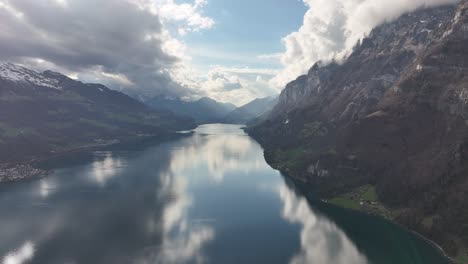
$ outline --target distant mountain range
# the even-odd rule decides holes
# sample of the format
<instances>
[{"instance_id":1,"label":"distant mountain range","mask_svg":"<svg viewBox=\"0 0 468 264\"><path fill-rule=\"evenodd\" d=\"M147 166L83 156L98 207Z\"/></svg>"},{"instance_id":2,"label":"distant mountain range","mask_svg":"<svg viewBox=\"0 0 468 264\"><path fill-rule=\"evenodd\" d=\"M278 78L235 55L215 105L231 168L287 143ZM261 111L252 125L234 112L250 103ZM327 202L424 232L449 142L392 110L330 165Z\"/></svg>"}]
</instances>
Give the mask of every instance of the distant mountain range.
<instances>
[{"instance_id":1,"label":"distant mountain range","mask_svg":"<svg viewBox=\"0 0 468 264\"><path fill-rule=\"evenodd\" d=\"M379 202L392 210L391 219L421 233L440 244L452 256L465 256L468 248L468 143L468 0L463 0L458 5L442 6L417 10L376 28L364 39L357 44L347 59L340 63L316 63L307 74L288 84L281 94L277 105L265 119L247 129L265 148L265 157L271 165L292 177L315 186L324 199L343 199L340 195L356 193L364 185L375 186ZM372 212L378 212L382 207L373 201L367 208L365 200L353 208L366 208Z\"/></svg>"},{"instance_id":2,"label":"distant mountain range","mask_svg":"<svg viewBox=\"0 0 468 264\"><path fill-rule=\"evenodd\" d=\"M15 64L7 63L0 63L0 163L13 162L89 146L100 145L145 135L164 136L176 130L187 129L194 127L194 122L189 118L183 118L167 112L159 112L149 108L142 103L122 93L110 89L100 84L86 84L69 78L59 73L48 71L40 73Z\"/></svg>"},{"instance_id":3,"label":"distant mountain range","mask_svg":"<svg viewBox=\"0 0 468 264\"><path fill-rule=\"evenodd\" d=\"M277 97L270 97L261 99L257 99L241 107L236 107L235 105L227 103L221 103L207 97L194 101L185 101L177 97L165 96L158 96L144 103L153 109L160 111L167 111L179 116L191 117L198 123L232 123L245 124L273 109L277 101Z\"/></svg>"},{"instance_id":4,"label":"distant mountain range","mask_svg":"<svg viewBox=\"0 0 468 264\"><path fill-rule=\"evenodd\" d=\"M270 112L277 103L278 101L278 96L269 97L258 99L256 99L249 103L234 110L224 117L224 122L228 123L247 124L260 117Z\"/></svg>"},{"instance_id":5,"label":"distant mountain range","mask_svg":"<svg viewBox=\"0 0 468 264\"><path fill-rule=\"evenodd\" d=\"M195 101L185 101L177 97L165 96L158 96L144 103L151 108L160 111L170 112L176 115L193 118L198 123L206 123L221 122L225 116L236 108L235 105L227 103L221 103L209 98L205 97Z\"/></svg>"},{"instance_id":6,"label":"distant mountain range","mask_svg":"<svg viewBox=\"0 0 468 264\"><path fill-rule=\"evenodd\" d=\"M219 103L207 97L190 103L173 97L161 96L144 103L120 92L110 89L104 85L79 82L59 73L50 71L39 72L11 63L0 63L0 163L17 162L87 147L104 145L142 136L166 136L177 130L193 129L197 123L226 122L242 123L270 110L274 104L274 100L266 99L256 100L238 109L234 104Z\"/></svg>"}]
</instances>

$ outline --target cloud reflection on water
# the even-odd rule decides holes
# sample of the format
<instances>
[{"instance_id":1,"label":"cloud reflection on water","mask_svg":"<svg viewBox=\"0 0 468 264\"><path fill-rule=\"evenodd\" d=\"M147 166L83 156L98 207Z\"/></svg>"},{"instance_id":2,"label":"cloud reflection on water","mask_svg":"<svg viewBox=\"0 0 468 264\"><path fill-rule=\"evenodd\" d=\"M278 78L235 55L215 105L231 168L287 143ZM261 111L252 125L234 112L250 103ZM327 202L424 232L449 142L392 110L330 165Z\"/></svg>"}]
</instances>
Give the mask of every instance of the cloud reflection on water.
<instances>
[{"instance_id":1,"label":"cloud reflection on water","mask_svg":"<svg viewBox=\"0 0 468 264\"><path fill-rule=\"evenodd\" d=\"M27 241L22 246L17 249L13 251L8 253L2 260L2 264L21 264L25 263L33 258L35 249L33 242Z\"/></svg>"},{"instance_id":2,"label":"cloud reflection on water","mask_svg":"<svg viewBox=\"0 0 468 264\"><path fill-rule=\"evenodd\" d=\"M207 176L217 183L223 182L225 175L230 172L241 171L247 173L252 170L257 170L266 166L262 155L259 159L259 153L254 150L254 144L251 139L245 136L237 135L205 135L195 134L184 146L173 151L170 167L171 171L177 174L189 172L194 169L200 168L205 165L208 170Z\"/></svg>"},{"instance_id":3,"label":"cloud reflection on water","mask_svg":"<svg viewBox=\"0 0 468 264\"><path fill-rule=\"evenodd\" d=\"M188 189L191 180L194 180L194 176L199 177L206 175L217 183L223 182L225 175L229 172L241 170L247 171L265 166L263 161L255 150L252 140L244 135L238 126L220 126L217 131L216 125L199 127L193 135L180 146L171 150L170 163L166 172L160 174L161 191L158 196L172 197L171 202L166 205L163 214L163 242L157 254L153 257L149 256L138 263L183 263L190 262L203 263L207 260L202 253L203 247L215 238L215 231L208 221L197 221L189 217L188 212L194 201ZM224 129L232 127L232 133ZM193 173L199 169L205 173Z\"/></svg>"},{"instance_id":4,"label":"cloud reflection on water","mask_svg":"<svg viewBox=\"0 0 468 264\"><path fill-rule=\"evenodd\" d=\"M102 186L112 178L126 165L124 160L113 156L112 152L96 152L97 158L93 163L91 167L91 170L89 174L92 180L96 183Z\"/></svg>"},{"instance_id":5,"label":"cloud reflection on water","mask_svg":"<svg viewBox=\"0 0 468 264\"><path fill-rule=\"evenodd\" d=\"M54 191L57 187L57 182L54 180L50 178L44 178L40 180L38 190L39 188L39 194L42 198L46 198L50 196Z\"/></svg>"},{"instance_id":6,"label":"cloud reflection on water","mask_svg":"<svg viewBox=\"0 0 468 264\"><path fill-rule=\"evenodd\" d=\"M203 247L210 241L214 239L215 235L214 229L206 224L192 225L189 222L188 210L193 203L193 199L190 195L187 189L187 179L179 175L175 175L173 171L169 171L160 175L160 179L162 188L157 193L157 199L166 199L170 197L170 201L166 205L162 214L162 239L162 244L144 251L137 259L134 263L143 264L176 264L190 262L203 263L205 259L202 253ZM153 219L155 223L149 225L150 229L159 228L158 223L160 219Z\"/></svg>"},{"instance_id":7,"label":"cloud reflection on water","mask_svg":"<svg viewBox=\"0 0 468 264\"><path fill-rule=\"evenodd\" d=\"M301 246L301 251L291 259L290 264L304 264L309 263L332 264L365 264L369 262L364 255L360 253L358 249L342 230L327 218L318 214L311 209L307 201L304 197L300 197L290 188L286 185L282 185L279 189L279 195L284 204L282 214L283 218L292 223L302 225L300 236Z\"/></svg>"}]
</instances>

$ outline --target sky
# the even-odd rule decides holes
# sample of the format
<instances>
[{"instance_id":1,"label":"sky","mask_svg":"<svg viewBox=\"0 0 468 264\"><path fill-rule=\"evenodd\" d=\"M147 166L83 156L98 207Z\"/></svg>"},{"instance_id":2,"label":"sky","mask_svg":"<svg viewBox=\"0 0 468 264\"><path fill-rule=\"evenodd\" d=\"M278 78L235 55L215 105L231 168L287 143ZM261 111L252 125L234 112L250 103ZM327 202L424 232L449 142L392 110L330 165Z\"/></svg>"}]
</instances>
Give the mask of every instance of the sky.
<instances>
[{"instance_id":1,"label":"sky","mask_svg":"<svg viewBox=\"0 0 468 264\"><path fill-rule=\"evenodd\" d=\"M0 0L0 60L19 64L38 70L55 70L80 81L101 83L141 99L146 99L163 94L191 100L206 96L222 102L230 102L240 106L254 99L279 94L287 83L306 73L315 62L345 58L357 41L365 36L375 27L421 7L456 3L456 0L235 0Z\"/></svg>"}]
</instances>

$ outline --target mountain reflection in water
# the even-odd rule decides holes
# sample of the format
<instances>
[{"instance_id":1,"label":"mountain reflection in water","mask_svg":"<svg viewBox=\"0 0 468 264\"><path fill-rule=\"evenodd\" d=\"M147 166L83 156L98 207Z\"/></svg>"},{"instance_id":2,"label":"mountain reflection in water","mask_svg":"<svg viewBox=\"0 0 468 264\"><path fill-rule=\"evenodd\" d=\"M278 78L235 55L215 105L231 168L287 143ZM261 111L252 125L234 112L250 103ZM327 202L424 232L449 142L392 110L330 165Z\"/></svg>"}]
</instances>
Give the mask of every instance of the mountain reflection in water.
<instances>
[{"instance_id":1,"label":"mountain reflection in water","mask_svg":"<svg viewBox=\"0 0 468 264\"><path fill-rule=\"evenodd\" d=\"M193 134L183 138L141 150L93 152L92 160L73 157L61 160L51 176L39 180L0 187L0 258L1 264L45 263L52 264L106 264L133 263L137 264L178 263L309 263L332 264L401 263L418 264L412 254L395 255L387 240L377 235L363 239L354 232L355 228L345 225L346 231L331 218L360 220L364 216L337 209L339 213L322 213L276 171L265 162L262 148L235 125L206 125L198 128ZM413 238L405 231L399 231L398 242L410 244L419 256L421 252L436 255L427 245ZM382 221L375 218L365 218L365 221ZM369 239L373 246L368 246Z\"/></svg>"}]
</instances>

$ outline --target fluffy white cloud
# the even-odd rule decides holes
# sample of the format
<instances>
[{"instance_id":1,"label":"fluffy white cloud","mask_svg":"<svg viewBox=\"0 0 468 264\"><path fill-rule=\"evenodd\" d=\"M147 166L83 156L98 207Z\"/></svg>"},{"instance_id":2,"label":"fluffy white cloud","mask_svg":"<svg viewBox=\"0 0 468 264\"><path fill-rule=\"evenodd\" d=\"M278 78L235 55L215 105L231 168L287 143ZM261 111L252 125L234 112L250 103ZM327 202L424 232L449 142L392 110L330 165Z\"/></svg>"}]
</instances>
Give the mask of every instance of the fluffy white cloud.
<instances>
[{"instance_id":1,"label":"fluffy white cloud","mask_svg":"<svg viewBox=\"0 0 468 264\"><path fill-rule=\"evenodd\" d=\"M215 23L213 19L202 15L199 10L208 3L204 0L197 0L192 4L187 3L177 4L172 0L164 0L159 6L158 14L160 15L163 20L170 21L181 21L185 22L185 30L193 31L197 31L201 29L207 29L212 27Z\"/></svg>"},{"instance_id":2,"label":"fluffy white cloud","mask_svg":"<svg viewBox=\"0 0 468 264\"><path fill-rule=\"evenodd\" d=\"M284 37L282 41L286 49L280 59L285 68L269 83L274 87L281 89L290 81L307 72L314 63L320 60L328 60L345 56L360 38L366 35L375 27L385 22L395 19L404 13L413 11L424 6L432 6L459 2L456 0L395 0L391 1L383 0L302 0L309 8L304 17L303 24L299 30ZM269 57L263 55L264 59Z\"/></svg>"},{"instance_id":3,"label":"fluffy white cloud","mask_svg":"<svg viewBox=\"0 0 468 264\"><path fill-rule=\"evenodd\" d=\"M160 17L162 21L167 23L176 22L180 25L178 31L181 35L185 35L187 31L198 31L201 29L208 29L214 26L215 22L213 19L202 14L202 8L207 4L207 0L196 0L191 3L177 3L173 0L128 0L137 4L141 9L147 10Z\"/></svg>"},{"instance_id":4,"label":"fluffy white cloud","mask_svg":"<svg viewBox=\"0 0 468 264\"><path fill-rule=\"evenodd\" d=\"M269 86L268 81L279 71L272 69L268 69L241 67L232 67L212 66L206 72L198 70L194 67L190 67L190 62L187 62L176 70L171 72L172 78L182 84L186 87L190 87L192 97L183 97L183 99L195 99L206 96L221 102L228 102L240 106L249 102L255 99L270 96L278 92ZM262 81L257 81L257 76L261 77Z\"/></svg>"},{"instance_id":5,"label":"fluffy white cloud","mask_svg":"<svg viewBox=\"0 0 468 264\"><path fill-rule=\"evenodd\" d=\"M239 76L230 74L226 72L224 72L216 68L211 70L208 74L208 78L207 82L205 82L204 86L209 89L212 90L221 90L221 91L225 90L229 91L238 89L242 88L242 85L240 81Z\"/></svg>"},{"instance_id":6,"label":"fluffy white cloud","mask_svg":"<svg viewBox=\"0 0 468 264\"><path fill-rule=\"evenodd\" d=\"M208 72L207 74L192 72L185 72L185 74L179 74L179 78L185 78L184 83L191 83L190 87L194 87L199 96L207 96L221 102L229 102L240 106L249 102L257 98L262 98L276 94L276 91L270 87L267 80L271 79L279 71L274 69L251 68L245 67L231 67L213 66ZM189 76L193 76L188 80Z\"/></svg>"}]
</instances>

